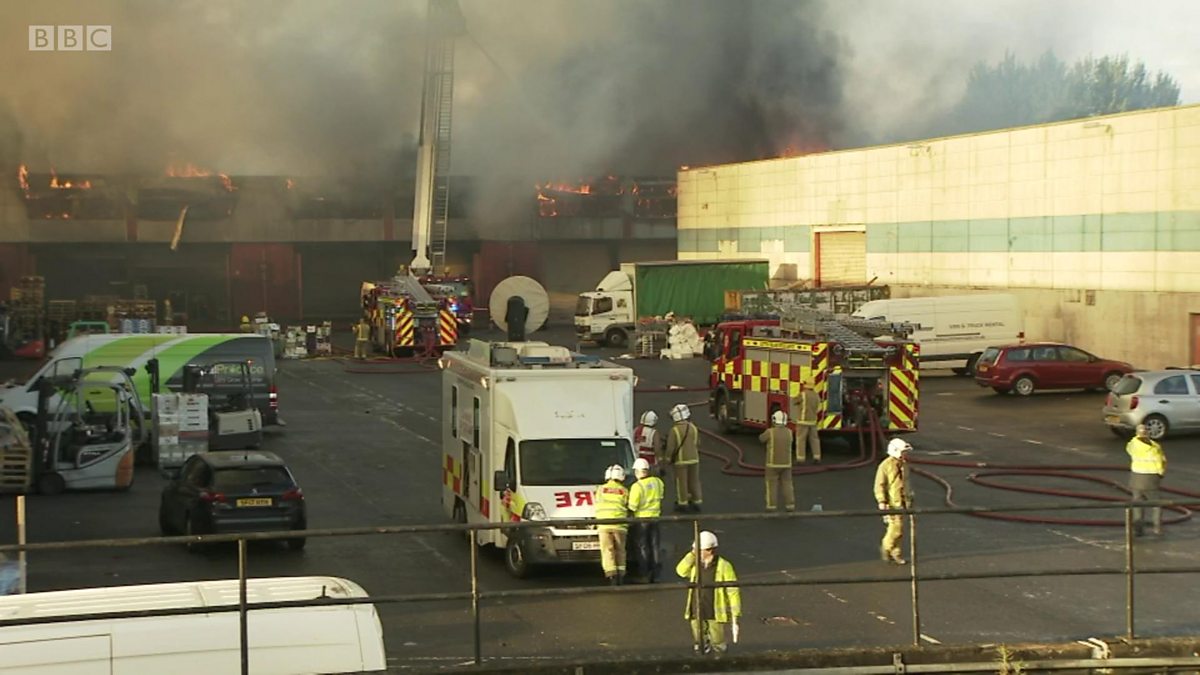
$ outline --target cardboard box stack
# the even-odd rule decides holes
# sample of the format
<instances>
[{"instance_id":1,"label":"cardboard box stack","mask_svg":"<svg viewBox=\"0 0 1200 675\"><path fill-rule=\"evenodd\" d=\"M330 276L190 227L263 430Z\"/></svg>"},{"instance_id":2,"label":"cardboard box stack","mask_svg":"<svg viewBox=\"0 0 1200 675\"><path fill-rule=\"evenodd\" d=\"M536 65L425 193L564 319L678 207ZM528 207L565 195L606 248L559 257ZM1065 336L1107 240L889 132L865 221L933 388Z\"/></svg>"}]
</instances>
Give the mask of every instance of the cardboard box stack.
<instances>
[{"instance_id":1,"label":"cardboard box stack","mask_svg":"<svg viewBox=\"0 0 1200 675\"><path fill-rule=\"evenodd\" d=\"M208 451L208 433L207 394L154 394L152 412L153 444L157 465L161 469L181 467L190 455Z\"/></svg>"}]
</instances>

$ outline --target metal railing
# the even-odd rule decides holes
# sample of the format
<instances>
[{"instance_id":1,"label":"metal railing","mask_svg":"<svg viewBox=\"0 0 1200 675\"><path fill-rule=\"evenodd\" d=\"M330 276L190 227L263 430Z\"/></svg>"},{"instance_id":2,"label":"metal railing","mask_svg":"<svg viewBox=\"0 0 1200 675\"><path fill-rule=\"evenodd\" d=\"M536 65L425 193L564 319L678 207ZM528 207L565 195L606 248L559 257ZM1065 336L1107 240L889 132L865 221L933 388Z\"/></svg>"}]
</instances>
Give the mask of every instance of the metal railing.
<instances>
[{"instance_id":1,"label":"metal railing","mask_svg":"<svg viewBox=\"0 0 1200 675\"><path fill-rule=\"evenodd\" d=\"M907 582L910 586L913 646L921 645L920 584L930 582L1070 576L1120 576L1124 577L1126 640L1135 639L1135 581L1137 574L1177 574L1200 573L1200 565L1136 569L1133 509L1155 507L1186 509L1187 502L1143 501L1123 504L1040 504L1006 507L973 507L761 513L712 514L660 517L658 523L689 523L693 532L692 551L699 558L698 542L701 523L770 520L805 520L815 518L877 518L883 515L902 515L908 519L909 571L907 579L893 575L832 577L804 579L787 578L719 583L715 587L766 587L895 583ZM921 574L917 524L919 516L1090 510L1124 508L1124 565L1120 567ZM239 612L241 673L249 674L248 614L252 611L295 607L398 604L437 601L469 601L472 615L474 665L483 665L481 608L485 600L494 600L617 593L659 593L673 591L699 592L704 582L698 573L695 581L646 585L568 587L486 591L479 588L479 547L470 544L469 591L455 592L378 595L360 598L317 598L297 601L247 602L247 546L249 542L293 539L297 531L116 539L0 545L0 554L164 545L235 543L237 547L239 598L238 604L185 608L120 611L0 620L0 628L96 620ZM550 526L550 520L503 523L412 525L304 530L305 538L387 535L414 535L439 532L470 532L499 529L509 531ZM634 524L645 520L629 518L554 520L553 525Z\"/></svg>"}]
</instances>

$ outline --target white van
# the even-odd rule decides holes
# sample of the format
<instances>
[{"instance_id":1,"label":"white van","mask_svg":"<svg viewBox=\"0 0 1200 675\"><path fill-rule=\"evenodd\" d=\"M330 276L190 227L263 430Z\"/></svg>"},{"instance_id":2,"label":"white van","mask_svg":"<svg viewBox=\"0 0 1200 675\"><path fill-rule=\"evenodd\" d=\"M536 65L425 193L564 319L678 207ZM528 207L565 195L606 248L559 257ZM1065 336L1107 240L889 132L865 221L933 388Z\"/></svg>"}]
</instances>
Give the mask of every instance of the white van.
<instances>
[{"instance_id":1,"label":"white van","mask_svg":"<svg viewBox=\"0 0 1200 675\"><path fill-rule=\"evenodd\" d=\"M920 344L920 359L922 367L953 368L956 373L965 375L973 373L976 360L988 346L1021 342L1024 338L1021 314L1017 298L1009 294L974 294L975 295L921 297L877 300L866 302L852 315L859 318L911 323L915 328L912 338Z\"/></svg>"},{"instance_id":2,"label":"white van","mask_svg":"<svg viewBox=\"0 0 1200 675\"><path fill-rule=\"evenodd\" d=\"M98 588L46 592L0 597L0 674L56 675L101 673L114 675L160 673L209 675L240 672L240 627L238 611L183 615L71 621L62 617L105 612L178 609L239 604L239 585L236 579ZM253 674L277 674L335 673L386 670L386 661L380 619L373 604L252 609L248 614L249 663ZM343 599L368 597L361 585L336 577L280 577L247 580L247 603L310 600L323 597ZM46 619L57 623L5 625L9 621Z\"/></svg>"}]
</instances>

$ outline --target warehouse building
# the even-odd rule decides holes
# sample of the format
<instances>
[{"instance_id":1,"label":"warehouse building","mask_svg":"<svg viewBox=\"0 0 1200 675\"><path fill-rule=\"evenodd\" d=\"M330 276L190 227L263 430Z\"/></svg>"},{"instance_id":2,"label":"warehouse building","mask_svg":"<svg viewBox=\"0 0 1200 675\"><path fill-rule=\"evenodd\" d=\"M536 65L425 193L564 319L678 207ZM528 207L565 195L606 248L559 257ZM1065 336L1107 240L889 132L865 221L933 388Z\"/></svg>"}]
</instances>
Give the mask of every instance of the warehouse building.
<instances>
[{"instance_id":1,"label":"warehouse building","mask_svg":"<svg viewBox=\"0 0 1200 675\"><path fill-rule=\"evenodd\" d=\"M807 279L820 286L872 283L890 285L893 297L1008 291L1020 297L1027 338L1066 341L1107 357L1120 358L1148 368L1200 363L1200 104L798 157L680 170L678 188L678 253L679 259L770 258L776 277Z\"/></svg>"}]
</instances>

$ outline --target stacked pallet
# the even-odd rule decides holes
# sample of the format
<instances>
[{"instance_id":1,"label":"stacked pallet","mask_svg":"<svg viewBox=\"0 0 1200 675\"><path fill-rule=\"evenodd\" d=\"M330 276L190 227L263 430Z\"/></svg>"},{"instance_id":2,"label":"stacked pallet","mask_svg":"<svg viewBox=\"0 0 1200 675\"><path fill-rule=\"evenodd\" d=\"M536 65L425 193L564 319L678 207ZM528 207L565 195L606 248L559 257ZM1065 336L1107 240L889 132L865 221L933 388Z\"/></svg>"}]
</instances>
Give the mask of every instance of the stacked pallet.
<instances>
[{"instance_id":1,"label":"stacked pallet","mask_svg":"<svg viewBox=\"0 0 1200 675\"><path fill-rule=\"evenodd\" d=\"M19 278L18 283L11 288L9 314L10 320L9 331L20 339L37 339L43 335L45 323L45 282L42 276L24 276Z\"/></svg>"},{"instance_id":2,"label":"stacked pallet","mask_svg":"<svg viewBox=\"0 0 1200 675\"><path fill-rule=\"evenodd\" d=\"M155 300L138 300L118 299L110 307L110 313L107 319L111 327L121 333L151 333L155 332L157 310Z\"/></svg>"},{"instance_id":3,"label":"stacked pallet","mask_svg":"<svg viewBox=\"0 0 1200 675\"><path fill-rule=\"evenodd\" d=\"M6 408L0 408L0 492L28 493L32 484L32 454L30 442L22 424L14 414Z\"/></svg>"},{"instance_id":4,"label":"stacked pallet","mask_svg":"<svg viewBox=\"0 0 1200 675\"><path fill-rule=\"evenodd\" d=\"M208 451L208 433L207 394L154 394L152 404L152 440L157 466L161 469L179 468L191 455Z\"/></svg>"},{"instance_id":5,"label":"stacked pallet","mask_svg":"<svg viewBox=\"0 0 1200 675\"><path fill-rule=\"evenodd\" d=\"M118 299L114 296L88 295L83 298L77 305L77 320L86 321L108 321L110 312L110 308Z\"/></svg>"}]
</instances>

